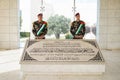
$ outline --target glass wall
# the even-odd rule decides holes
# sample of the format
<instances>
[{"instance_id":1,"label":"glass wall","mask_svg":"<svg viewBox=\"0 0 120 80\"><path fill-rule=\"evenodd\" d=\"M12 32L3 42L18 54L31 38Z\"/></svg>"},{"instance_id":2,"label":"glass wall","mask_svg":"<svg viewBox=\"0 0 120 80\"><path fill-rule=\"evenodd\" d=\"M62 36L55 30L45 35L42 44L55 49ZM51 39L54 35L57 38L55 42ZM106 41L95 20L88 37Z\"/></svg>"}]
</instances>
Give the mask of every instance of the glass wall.
<instances>
[{"instance_id":1,"label":"glass wall","mask_svg":"<svg viewBox=\"0 0 120 80\"><path fill-rule=\"evenodd\" d=\"M81 16L81 20L85 21L86 25L86 34L84 38L87 39L96 39L96 32L97 18L97 0L76 0L76 12L80 12Z\"/></svg>"},{"instance_id":2,"label":"glass wall","mask_svg":"<svg viewBox=\"0 0 120 80\"><path fill-rule=\"evenodd\" d=\"M31 36L32 40L34 37L34 36L31 31L32 27L32 23L37 20L37 14L42 13L43 13L43 20L47 21L48 23L48 29L49 27L48 34L46 35L46 39L65 39L67 34L71 34L70 33L69 31L71 22L75 19L74 12L75 10L75 13L79 12L81 16L81 20L83 20L86 24L86 33L84 38L87 39L95 39L96 33L97 15L97 0L20 0L20 7L21 19L20 17L21 23L21 41L25 42L26 38L30 38L28 37ZM30 35L29 35L29 31L30 33Z\"/></svg>"},{"instance_id":3,"label":"glass wall","mask_svg":"<svg viewBox=\"0 0 120 80\"><path fill-rule=\"evenodd\" d=\"M26 38L27 40L30 36L30 33L31 29L30 31L31 24L30 26L31 22L31 17L30 12L31 14L31 10L30 6L31 8L30 1L31 0L19 0L19 6L20 4L19 9L20 7L19 11L20 15L20 20L19 18L20 22L20 47L24 47L24 45L26 41Z\"/></svg>"}]
</instances>

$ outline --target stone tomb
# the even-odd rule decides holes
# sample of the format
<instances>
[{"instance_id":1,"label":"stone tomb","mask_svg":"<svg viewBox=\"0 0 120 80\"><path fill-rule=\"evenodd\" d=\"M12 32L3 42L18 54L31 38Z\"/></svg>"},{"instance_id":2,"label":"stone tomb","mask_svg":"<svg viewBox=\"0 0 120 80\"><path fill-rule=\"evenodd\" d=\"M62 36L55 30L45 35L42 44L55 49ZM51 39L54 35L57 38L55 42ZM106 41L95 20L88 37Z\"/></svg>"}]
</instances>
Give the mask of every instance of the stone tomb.
<instances>
[{"instance_id":1,"label":"stone tomb","mask_svg":"<svg viewBox=\"0 0 120 80\"><path fill-rule=\"evenodd\" d=\"M24 76L28 74L63 74L101 74L105 72L105 62L100 50L96 41L94 40L27 40L26 43L20 63L21 65L21 70L24 75Z\"/></svg>"}]
</instances>

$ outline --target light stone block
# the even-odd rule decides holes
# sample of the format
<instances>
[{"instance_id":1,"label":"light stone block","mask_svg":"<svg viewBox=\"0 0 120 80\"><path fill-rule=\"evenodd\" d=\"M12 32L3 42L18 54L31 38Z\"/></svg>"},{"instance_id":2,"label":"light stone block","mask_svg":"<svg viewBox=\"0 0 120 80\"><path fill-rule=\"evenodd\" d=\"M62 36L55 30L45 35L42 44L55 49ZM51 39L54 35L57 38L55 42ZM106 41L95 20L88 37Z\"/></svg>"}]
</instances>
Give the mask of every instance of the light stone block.
<instances>
[{"instance_id":1,"label":"light stone block","mask_svg":"<svg viewBox=\"0 0 120 80\"><path fill-rule=\"evenodd\" d=\"M100 33L98 34L101 42L105 42L107 38L107 34L105 33Z\"/></svg>"},{"instance_id":2,"label":"light stone block","mask_svg":"<svg viewBox=\"0 0 120 80\"><path fill-rule=\"evenodd\" d=\"M14 41L17 42L19 40L18 35L19 34L9 34L10 36L10 41Z\"/></svg>"},{"instance_id":3,"label":"light stone block","mask_svg":"<svg viewBox=\"0 0 120 80\"><path fill-rule=\"evenodd\" d=\"M115 17L120 17L120 8L119 10L115 10L115 15L116 13Z\"/></svg>"},{"instance_id":4,"label":"light stone block","mask_svg":"<svg viewBox=\"0 0 120 80\"><path fill-rule=\"evenodd\" d=\"M19 41L11 41L10 44L10 49L15 49L19 48Z\"/></svg>"},{"instance_id":5,"label":"light stone block","mask_svg":"<svg viewBox=\"0 0 120 80\"><path fill-rule=\"evenodd\" d=\"M109 0L108 3L108 9L114 9L112 10L118 9L119 11L120 8L119 3L120 5L120 0Z\"/></svg>"},{"instance_id":6,"label":"light stone block","mask_svg":"<svg viewBox=\"0 0 120 80\"><path fill-rule=\"evenodd\" d=\"M108 49L118 49L119 51L120 47L120 42L118 41L114 41L116 42L108 42Z\"/></svg>"},{"instance_id":7,"label":"light stone block","mask_svg":"<svg viewBox=\"0 0 120 80\"><path fill-rule=\"evenodd\" d=\"M120 26L115 25L113 28L113 26L109 26L108 30L107 28L108 32L108 33L112 34L116 34L113 36L118 35L120 34Z\"/></svg>"},{"instance_id":8,"label":"light stone block","mask_svg":"<svg viewBox=\"0 0 120 80\"><path fill-rule=\"evenodd\" d=\"M108 0L100 0L100 9L106 10L107 8L108 10L108 4L107 6Z\"/></svg>"},{"instance_id":9,"label":"light stone block","mask_svg":"<svg viewBox=\"0 0 120 80\"><path fill-rule=\"evenodd\" d=\"M42 65L23 65L21 66L23 73L28 74L43 74L41 73L46 74L73 74L71 73L75 74L73 73L80 74L85 74L85 73L90 75L91 74L96 74L97 76L97 73L104 72L105 72L105 68L104 64L100 63L102 64L95 64L89 63L91 64L87 63L89 64L84 63L82 64L78 63L80 64L70 64L72 65L68 64L63 64L65 65L61 64L55 65L56 64L52 65L46 65L48 64Z\"/></svg>"},{"instance_id":10,"label":"light stone block","mask_svg":"<svg viewBox=\"0 0 120 80\"><path fill-rule=\"evenodd\" d=\"M18 17L10 17L10 26L18 26Z\"/></svg>"},{"instance_id":11,"label":"light stone block","mask_svg":"<svg viewBox=\"0 0 120 80\"><path fill-rule=\"evenodd\" d=\"M9 49L10 48L9 43L9 41L7 42L8 41L4 42L6 41L0 41L0 49Z\"/></svg>"},{"instance_id":12,"label":"light stone block","mask_svg":"<svg viewBox=\"0 0 120 80\"><path fill-rule=\"evenodd\" d=\"M99 25L100 29L99 27L99 31L98 34L101 34L104 35L108 33L108 29L106 28L109 28L105 25ZM100 36L101 36L102 35L100 35Z\"/></svg>"},{"instance_id":13,"label":"light stone block","mask_svg":"<svg viewBox=\"0 0 120 80\"><path fill-rule=\"evenodd\" d=\"M9 34L0 34L0 41L9 41Z\"/></svg>"},{"instance_id":14,"label":"light stone block","mask_svg":"<svg viewBox=\"0 0 120 80\"><path fill-rule=\"evenodd\" d=\"M107 22L108 24L107 18L103 17L101 17L99 21L99 25L107 25Z\"/></svg>"},{"instance_id":15,"label":"light stone block","mask_svg":"<svg viewBox=\"0 0 120 80\"><path fill-rule=\"evenodd\" d=\"M18 9L18 1L20 0L10 0L10 9Z\"/></svg>"},{"instance_id":16,"label":"light stone block","mask_svg":"<svg viewBox=\"0 0 120 80\"><path fill-rule=\"evenodd\" d=\"M116 18L120 17L120 10L107 10L107 14L109 18Z\"/></svg>"},{"instance_id":17,"label":"light stone block","mask_svg":"<svg viewBox=\"0 0 120 80\"><path fill-rule=\"evenodd\" d=\"M107 10L100 10L100 14L99 12L100 15L97 17L102 18L107 18Z\"/></svg>"},{"instance_id":18,"label":"light stone block","mask_svg":"<svg viewBox=\"0 0 120 80\"><path fill-rule=\"evenodd\" d=\"M108 42L119 42L120 40L120 35L116 34L111 34L109 35L108 36Z\"/></svg>"},{"instance_id":19,"label":"light stone block","mask_svg":"<svg viewBox=\"0 0 120 80\"><path fill-rule=\"evenodd\" d=\"M4 10L5 9L9 9L9 0L0 0L0 9Z\"/></svg>"},{"instance_id":20,"label":"light stone block","mask_svg":"<svg viewBox=\"0 0 120 80\"><path fill-rule=\"evenodd\" d=\"M9 10L0 10L0 17L4 16L9 17Z\"/></svg>"},{"instance_id":21,"label":"light stone block","mask_svg":"<svg viewBox=\"0 0 120 80\"><path fill-rule=\"evenodd\" d=\"M19 32L18 33L19 29L18 31L19 27L17 26L10 26L10 34L18 34Z\"/></svg>"},{"instance_id":22,"label":"light stone block","mask_svg":"<svg viewBox=\"0 0 120 80\"><path fill-rule=\"evenodd\" d=\"M9 34L9 26L0 26L0 34Z\"/></svg>"},{"instance_id":23,"label":"light stone block","mask_svg":"<svg viewBox=\"0 0 120 80\"><path fill-rule=\"evenodd\" d=\"M9 17L2 17L1 15L0 20L0 26L9 26Z\"/></svg>"},{"instance_id":24,"label":"light stone block","mask_svg":"<svg viewBox=\"0 0 120 80\"><path fill-rule=\"evenodd\" d=\"M12 9L11 8L10 13L11 18L13 16L14 17L18 17L18 10L16 9Z\"/></svg>"},{"instance_id":25,"label":"light stone block","mask_svg":"<svg viewBox=\"0 0 120 80\"><path fill-rule=\"evenodd\" d=\"M113 18L108 18L108 25L113 26L118 26L119 25L120 27L120 17L116 18L115 17Z\"/></svg>"}]
</instances>

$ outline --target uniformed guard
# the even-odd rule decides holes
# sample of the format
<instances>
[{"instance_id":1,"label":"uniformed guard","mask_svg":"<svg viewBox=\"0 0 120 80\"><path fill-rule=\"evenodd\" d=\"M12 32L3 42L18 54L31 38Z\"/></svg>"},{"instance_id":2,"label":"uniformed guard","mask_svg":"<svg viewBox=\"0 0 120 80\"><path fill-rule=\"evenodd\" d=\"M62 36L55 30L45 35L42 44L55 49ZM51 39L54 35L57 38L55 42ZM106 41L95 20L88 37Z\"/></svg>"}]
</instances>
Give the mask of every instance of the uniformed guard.
<instances>
[{"instance_id":1,"label":"uniformed guard","mask_svg":"<svg viewBox=\"0 0 120 80\"><path fill-rule=\"evenodd\" d=\"M32 31L35 37L35 39L45 39L45 35L46 35L48 30L47 26L47 22L46 22L42 20L43 18L43 14L41 13L39 14L38 14L37 18L38 16L38 20L34 22L33 21L33 26Z\"/></svg>"},{"instance_id":2,"label":"uniformed guard","mask_svg":"<svg viewBox=\"0 0 120 80\"><path fill-rule=\"evenodd\" d=\"M80 15L81 14L77 13L75 15L76 20L72 22L71 26L70 31L73 36L73 39L83 39L83 38L85 34L85 22L81 20L80 19Z\"/></svg>"}]
</instances>

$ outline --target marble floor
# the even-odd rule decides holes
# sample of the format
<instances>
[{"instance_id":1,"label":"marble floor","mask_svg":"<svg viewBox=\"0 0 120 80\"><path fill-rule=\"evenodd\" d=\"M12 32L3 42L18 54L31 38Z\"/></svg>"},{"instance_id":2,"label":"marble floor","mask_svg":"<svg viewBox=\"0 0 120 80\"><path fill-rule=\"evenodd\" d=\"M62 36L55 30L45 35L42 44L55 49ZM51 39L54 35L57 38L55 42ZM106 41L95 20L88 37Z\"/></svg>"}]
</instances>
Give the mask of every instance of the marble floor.
<instances>
[{"instance_id":1,"label":"marble floor","mask_svg":"<svg viewBox=\"0 0 120 80\"><path fill-rule=\"evenodd\" d=\"M30 77L26 77L26 79L24 80L33 80L34 77L34 80L120 80L120 50L102 50L103 55L106 61L106 72L102 75L93 75L95 76L89 75L61 75L63 74L59 75L45 75L37 76L37 77L34 75L33 75ZM22 79L21 76L19 61L21 56L22 52L23 49L19 49L15 50L1 51L0 52L0 80L20 80Z\"/></svg>"}]
</instances>

